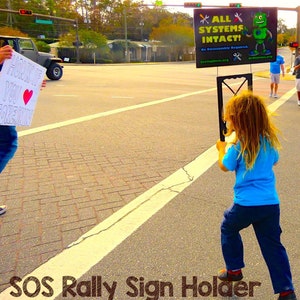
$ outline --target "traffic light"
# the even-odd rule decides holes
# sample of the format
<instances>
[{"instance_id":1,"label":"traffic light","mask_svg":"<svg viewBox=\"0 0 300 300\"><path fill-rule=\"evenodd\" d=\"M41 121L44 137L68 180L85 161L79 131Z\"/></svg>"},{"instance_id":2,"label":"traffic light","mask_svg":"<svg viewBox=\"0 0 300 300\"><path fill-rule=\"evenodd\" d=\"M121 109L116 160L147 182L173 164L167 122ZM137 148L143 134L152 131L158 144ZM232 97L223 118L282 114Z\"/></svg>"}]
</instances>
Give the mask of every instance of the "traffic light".
<instances>
[{"instance_id":1,"label":"traffic light","mask_svg":"<svg viewBox=\"0 0 300 300\"><path fill-rule=\"evenodd\" d=\"M298 42L290 42L289 45L289 47L294 48L298 48L299 44Z\"/></svg>"},{"instance_id":2,"label":"traffic light","mask_svg":"<svg viewBox=\"0 0 300 300\"><path fill-rule=\"evenodd\" d=\"M185 2L184 5L184 7L192 7L199 8L203 5L202 4L201 2Z\"/></svg>"},{"instance_id":3,"label":"traffic light","mask_svg":"<svg viewBox=\"0 0 300 300\"><path fill-rule=\"evenodd\" d=\"M230 2L229 7L233 7L240 8L242 7L242 4L240 3L231 3Z\"/></svg>"},{"instance_id":4,"label":"traffic light","mask_svg":"<svg viewBox=\"0 0 300 300\"><path fill-rule=\"evenodd\" d=\"M19 14L21 15L25 15L29 16L33 14L32 10L23 9L19 9Z\"/></svg>"}]
</instances>

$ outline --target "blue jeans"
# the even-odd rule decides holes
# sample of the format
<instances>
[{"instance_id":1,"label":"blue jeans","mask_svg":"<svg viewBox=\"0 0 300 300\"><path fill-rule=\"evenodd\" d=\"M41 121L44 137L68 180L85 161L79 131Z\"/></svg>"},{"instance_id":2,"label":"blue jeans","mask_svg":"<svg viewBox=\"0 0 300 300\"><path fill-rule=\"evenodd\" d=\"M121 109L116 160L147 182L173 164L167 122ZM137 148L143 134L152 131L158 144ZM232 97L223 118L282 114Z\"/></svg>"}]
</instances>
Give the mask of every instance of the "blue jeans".
<instances>
[{"instance_id":1,"label":"blue jeans","mask_svg":"<svg viewBox=\"0 0 300 300\"><path fill-rule=\"evenodd\" d=\"M285 249L280 240L280 236L282 231L280 225L280 210L279 205L251 206L241 206L233 203L233 206L224 212L224 218L221 225L221 242L223 255L227 270L234 270L244 268L243 247L243 243L239 231L247 227L252 224L254 230L263 256L269 270L270 275L275 295L277 293L289 290L294 290L288 257Z\"/></svg>"},{"instance_id":2,"label":"blue jeans","mask_svg":"<svg viewBox=\"0 0 300 300\"><path fill-rule=\"evenodd\" d=\"M16 128L15 126L8 126L0 125L0 173L3 171L9 161L14 155L17 149L18 145L18 137L17 133Z\"/></svg>"}]
</instances>

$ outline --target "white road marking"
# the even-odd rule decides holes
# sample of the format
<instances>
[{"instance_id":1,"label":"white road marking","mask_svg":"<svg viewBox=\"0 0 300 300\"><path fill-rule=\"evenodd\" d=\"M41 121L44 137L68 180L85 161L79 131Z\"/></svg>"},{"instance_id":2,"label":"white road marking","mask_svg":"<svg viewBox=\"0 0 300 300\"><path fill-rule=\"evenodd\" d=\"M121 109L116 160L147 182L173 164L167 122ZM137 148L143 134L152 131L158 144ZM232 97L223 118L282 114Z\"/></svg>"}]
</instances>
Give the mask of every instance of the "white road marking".
<instances>
[{"instance_id":1,"label":"white road marking","mask_svg":"<svg viewBox=\"0 0 300 300\"><path fill-rule=\"evenodd\" d=\"M55 123L42 126L21 131L18 133L19 137L27 135L34 134L48 130L50 130L80 123L87 121L93 120L99 118L108 116L124 112L142 108L159 104L176 100L191 96L197 95L217 90L215 88L211 88L209 89L203 90L179 95L162 99L144 103L134 105L116 109L108 111L81 117L65 121Z\"/></svg>"},{"instance_id":2,"label":"white road marking","mask_svg":"<svg viewBox=\"0 0 300 300\"><path fill-rule=\"evenodd\" d=\"M293 94L296 93L296 88L293 88L281 97L279 99L268 106L268 109L273 112L275 111L282 105L291 97L292 97Z\"/></svg>"},{"instance_id":3,"label":"white road marking","mask_svg":"<svg viewBox=\"0 0 300 300\"><path fill-rule=\"evenodd\" d=\"M59 254L40 266L25 277L34 276L40 280L45 276L49 276L54 279L50 284L53 289L54 293L51 297L45 297L40 294L38 299L55 299L62 291L62 280L63 276L72 276L78 279L99 262L162 208L210 168L217 160L217 151L214 145L200 155L194 160L165 179L132 201L109 217L71 244ZM294 89L285 94L281 98L270 105L269 108L272 112L277 109L287 101L295 91ZM10 300L15 299L9 292L16 292L16 288L10 287L5 290L0 294L0 298L4 300ZM17 299L29 299L24 294ZM71 264L76 260L76 268ZM168 101L175 100L172 96ZM126 111L125 108L119 110Z\"/></svg>"},{"instance_id":4,"label":"white road marking","mask_svg":"<svg viewBox=\"0 0 300 300\"><path fill-rule=\"evenodd\" d=\"M197 95L217 90L217 87L208 89L189 93L187 93L162 99L144 103L134 105L103 112L77 118L64 121L50 124L38 127L25 130L18 132L18 136L20 137L45 131L63 127L92 120L99 118L108 116L128 111L142 108L159 104L172 101L177 100L191 96ZM55 95L58 96L77 96L75 95ZM231 85L233 86L241 84L238 82ZM260 80L257 78L253 80Z\"/></svg>"}]
</instances>

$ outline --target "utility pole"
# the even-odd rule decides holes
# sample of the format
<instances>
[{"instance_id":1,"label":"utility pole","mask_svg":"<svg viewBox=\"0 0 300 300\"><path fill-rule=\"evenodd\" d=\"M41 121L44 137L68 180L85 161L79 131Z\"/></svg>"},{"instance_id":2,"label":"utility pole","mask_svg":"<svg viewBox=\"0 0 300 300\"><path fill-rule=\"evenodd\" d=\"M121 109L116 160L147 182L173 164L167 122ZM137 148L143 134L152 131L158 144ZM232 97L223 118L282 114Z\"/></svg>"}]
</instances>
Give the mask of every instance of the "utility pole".
<instances>
[{"instance_id":1,"label":"utility pole","mask_svg":"<svg viewBox=\"0 0 300 300\"><path fill-rule=\"evenodd\" d=\"M297 26L296 30L297 30L296 34L296 38L299 46L300 44L300 6L298 6L297 8L296 6L297 16ZM296 56L300 55L299 47L295 49L295 56Z\"/></svg>"},{"instance_id":2,"label":"utility pole","mask_svg":"<svg viewBox=\"0 0 300 300\"><path fill-rule=\"evenodd\" d=\"M13 25L13 15L10 13L8 13L7 16L7 23L11 28ZM7 0L7 7L10 11L11 9L11 4L10 0Z\"/></svg>"},{"instance_id":3,"label":"utility pole","mask_svg":"<svg viewBox=\"0 0 300 300\"><path fill-rule=\"evenodd\" d=\"M76 31L76 62L77 64L80 63L79 47L80 45L79 37L78 26L78 18L76 18L75 22L75 26L74 24Z\"/></svg>"},{"instance_id":4,"label":"utility pole","mask_svg":"<svg viewBox=\"0 0 300 300\"><path fill-rule=\"evenodd\" d=\"M130 62L130 57L128 43L128 36L127 19L127 13L126 8L125 6L123 11L124 15L124 27L125 43L125 62Z\"/></svg>"}]
</instances>

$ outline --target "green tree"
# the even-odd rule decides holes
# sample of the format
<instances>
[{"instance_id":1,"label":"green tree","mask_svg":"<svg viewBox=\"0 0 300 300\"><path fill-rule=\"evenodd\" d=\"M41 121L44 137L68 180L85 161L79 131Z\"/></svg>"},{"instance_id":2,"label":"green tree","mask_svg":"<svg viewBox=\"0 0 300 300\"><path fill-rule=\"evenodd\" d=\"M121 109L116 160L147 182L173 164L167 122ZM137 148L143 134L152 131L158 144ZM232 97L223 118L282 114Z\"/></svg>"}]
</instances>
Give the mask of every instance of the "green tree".
<instances>
[{"instance_id":1,"label":"green tree","mask_svg":"<svg viewBox=\"0 0 300 300\"><path fill-rule=\"evenodd\" d=\"M154 27L150 37L151 40L161 41L165 45L169 46L171 50L169 60L175 59L176 60L187 51L190 47L194 46L194 37L193 28L186 26L179 25L175 24L167 24L165 25L163 24L155 29Z\"/></svg>"},{"instance_id":2,"label":"green tree","mask_svg":"<svg viewBox=\"0 0 300 300\"><path fill-rule=\"evenodd\" d=\"M20 8L32 10L35 13L52 16L71 19L78 19L79 29L90 29L104 35L109 39L125 39L125 20L127 24L127 36L129 40L148 40L153 27L158 27L161 21L165 19L171 20L171 23L181 22L181 19L186 19L187 23L191 23L192 18L186 14L181 14L186 16L178 18L178 14L173 14L163 7L148 7L142 5L142 0L65 0L0 0L0 7L4 8L8 8L16 11ZM57 38L61 35L64 35L73 29L73 24L59 20L53 20L53 24L48 25L40 24L35 22L35 17L20 16L17 14L0 13L0 26L8 25L19 29L31 36L36 37L42 34L51 38Z\"/></svg>"},{"instance_id":3,"label":"green tree","mask_svg":"<svg viewBox=\"0 0 300 300\"><path fill-rule=\"evenodd\" d=\"M278 35L277 33L277 42L278 46L283 46L286 42L285 37L283 33L279 33Z\"/></svg>"},{"instance_id":4,"label":"green tree","mask_svg":"<svg viewBox=\"0 0 300 300\"><path fill-rule=\"evenodd\" d=\"M278 19L277 26L277 33L280 34L278 33L282 33L286 32L287 28L287 26L285 24L283 19Z\"/></svg>"},{"instance_id":5,"label":"green tree","mask_svg":"<svg viewBox=\"0 0 300 300\"><path fill-rule=\"evenodd\" d=\"M69 31L73 27L72 23L59 20L53 20L53 24L40 24L35 21L41 17L27 16L20 16L19 14L2 12L0 14L0 26L7 26L17 28L22 31L25 32L32 37L36 37L40 35L44 35L47 37L58 37L62 33ZM75 7L72 3L77 1L63 0L46 0L42 1L38 0L0 0L0 7L17 11L21 8L31 10L35 13L38 14L53 16L71 19L77 18L83 23L83 17L77 13Z\"/></svg>"},{"instance_id":6,"label":"green tree","mask_svg":"<svg viewBox=\"0 0 300 300\"><path fill-rule=\"evenodd\" d=\"M107 46L107 40L105 36L99 33L92 30L82 29L78 30L79 41L83 44L82 47L87 48L101 48ZM73 47L73 44L76 40L76 34L75 30L71 30L70 32L66 34L61 36L60 42L60 46Z\"/></svg>"},{"instance_id":7,"label":"green tree","mask_svg":"<svg viewBox=\"0 0 300 300\"><path fill-rule=\"evenodd\" d=\"M43 41L36 41L35 43L37 47L37 48L39 51L49 53L51 51L51 47L48 45L50 44L48 44Z\"/></svg>"},{"instance_id":8,"label":"green tree","mask_svg":"<svg viewBox=\"0 0 300 300\"><path fill-rule=\"evenodd\" d=\"M128 39L135 39L139 30L141 14L139 3L134 2L131 0L127 0L123 1L119 0L105 0L103 1L99 1L95 4L88 17L88 26L92 29L96 31L100 32L105 35L110 39L120 39L124 38L125 34L125 23L127 23L127 27Z\"/></svg>"},{"instance_id":9,"label":"green tree","mask_svg":"<svg viewBox=\"0 0 300 300\"><path fill-rule=\"evenodd\" d=\"M109 52L109 48L107 44L107 40L105 36L92 30L84 29L80 29L78 33L79 41L83 44L80 47L80 61L86 63L100 62L109 61L110 57ZM74 51L74 47L73 44L76 40L76 33L74 29L68 33L62 36L61 37L59 44L61 48L60 51L64 51L65 54L62 54L62 56L72 57L71 53L76 54L72 51L72 47Z\"/></svg>"}]
</instances>

